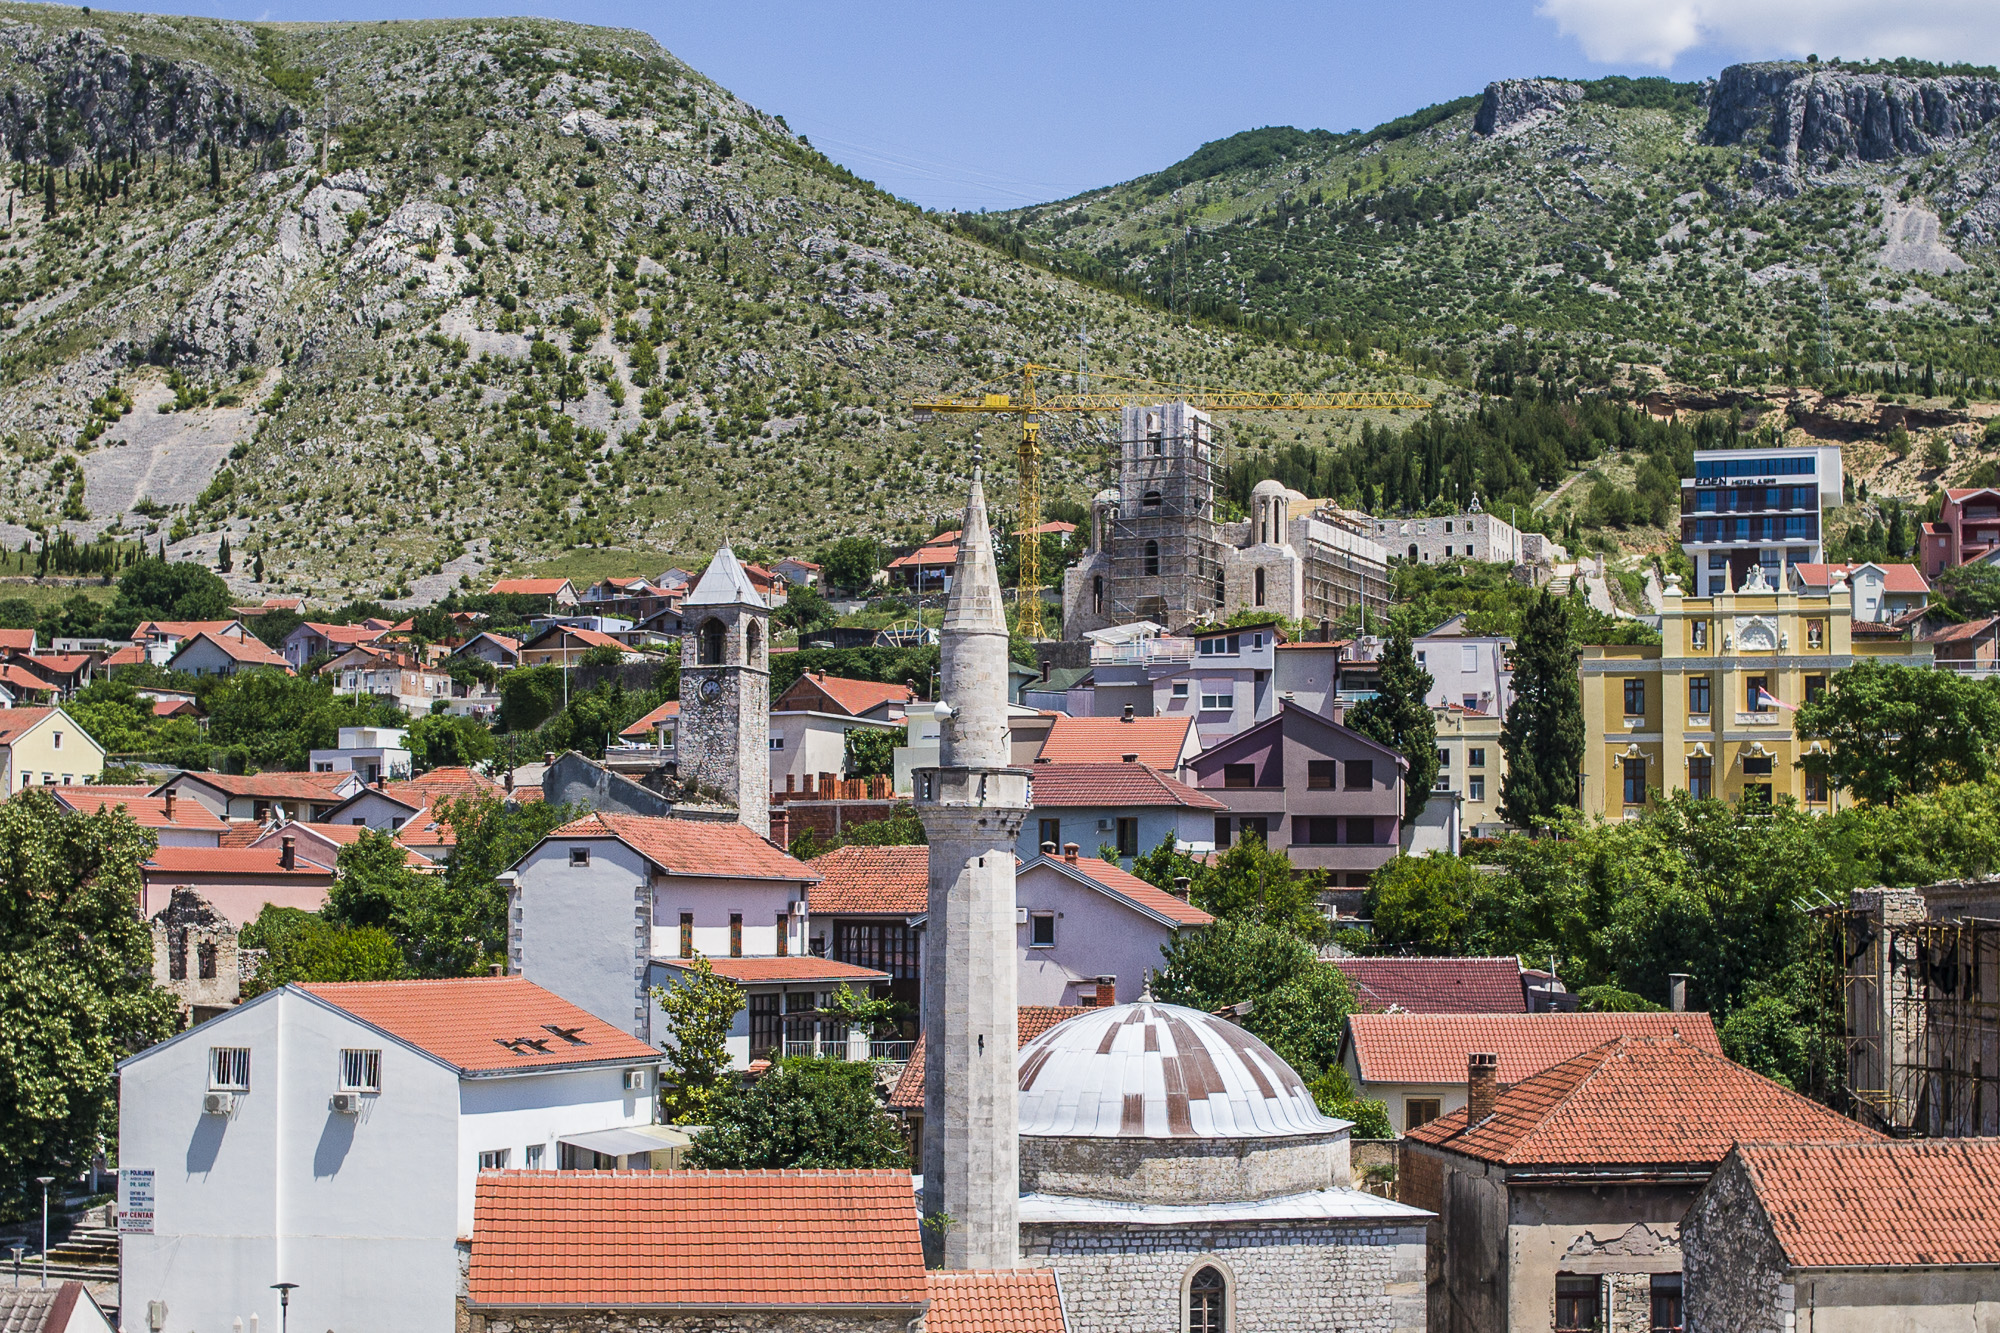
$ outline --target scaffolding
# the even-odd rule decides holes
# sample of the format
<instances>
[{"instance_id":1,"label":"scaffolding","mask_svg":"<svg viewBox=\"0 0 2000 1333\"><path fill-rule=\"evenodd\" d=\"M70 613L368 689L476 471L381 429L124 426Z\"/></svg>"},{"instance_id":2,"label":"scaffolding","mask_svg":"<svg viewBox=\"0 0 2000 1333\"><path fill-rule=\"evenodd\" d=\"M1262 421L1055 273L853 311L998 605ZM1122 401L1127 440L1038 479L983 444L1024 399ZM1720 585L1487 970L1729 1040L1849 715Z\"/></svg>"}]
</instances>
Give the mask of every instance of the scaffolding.
<instances>
[{"instance_id":1,"label":"scaffolding","mask_svg":"<svg viewBox=\"0 0 2000 1333\"><path fill-rule=\"evenodd\" d=\"M1124 408L1121 415L1119 487L1120 502L1111 526L1111 576L1109 594L1113 624L1147 619L1173 630L1220 616L1224 603L1224 546L1214 514L1214 449L1209 418L1183 402Z\"/></svg>"},{"instance_id":2,"label":"scaffolding","mask_svg":"<svg viewBox=\"0 0 2000 1333\"><path fill-rule=\"evenodd\" d=\"M1845 1054L1842 1092L1859 1116L1891 1134L1916 1137L1962 1137L2000 1134L2000 920L1969 916L1939 921L1926 917L1919 894L1906 891L1869 891L1846 909L1824 909L1818 916L1836 927L1841 945L1840 1028Z\"/></svg>"}]
</instances>

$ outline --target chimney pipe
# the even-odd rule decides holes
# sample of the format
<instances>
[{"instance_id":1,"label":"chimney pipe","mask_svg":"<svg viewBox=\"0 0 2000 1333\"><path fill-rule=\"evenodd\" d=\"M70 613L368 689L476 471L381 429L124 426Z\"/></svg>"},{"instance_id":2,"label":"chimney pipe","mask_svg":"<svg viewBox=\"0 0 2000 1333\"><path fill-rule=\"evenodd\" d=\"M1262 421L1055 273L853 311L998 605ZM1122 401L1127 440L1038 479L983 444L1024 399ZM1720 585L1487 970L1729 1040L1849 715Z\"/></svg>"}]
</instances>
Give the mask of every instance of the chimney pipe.
<instances>
[{"instance_id":1,"label":"chimney pipe","mask_svg":"<svg viewBox=\"0 0 2000 1333\"><path fill-rule=\"evenodd\" d=\"M1063 856L1066 861L1073 863L1078 859L1079 844L1072 842L1063 844Z\"/></svg>"},{"instance_id":2,"label":"chimney pipe","mask_svg":"<svg viewBox=\"0 0 2000 1333\"><path fill-rule=\"evenodd\" d=\"M1115 990L1116 979L1115 975L1100 975L1095 978L1095 1006L1099 1008L1113 1007L1117 1004Z\"/></svg>"},{"instance_id":3,"label":"chimney pipe","mask_svg":"<svg viewBox=\"0 0 2000 1333\"><path fill-rule=\"evenodd\" d=\"M514 770L511 768L505 772L503 783L504 790L507 794L511 795L514 789L515 783Z\"/></svg>"},{"instance_id":4,"label":"chimney pipe","mask_svg":"<svg viewBox=\"0 0 2000 1333\"><path fill-rule=\"evenodd\" d=\"M1497 1053L1470 1053L1468 1057L1468 1126L1475 1125L1494 1114L1497 1095Z\"/></svg>"},{"instance_id":5,"label":"chimney pipe","mask_svg":"<svg viewBox=\"0 0 2000 1333\"><path fill-rule=\"evenodd\" d=\"M1191 877L1184 875L1174 877L1172 891L1173 895L1183 900L1189 899L1191 884Z\"/></svg>"},{"instance_id":6,"label":"chimney pipe","mask_svg":"<svg viewBox=\"0 0 2000 1333\"><path fill-rule=\"evenodd\" d=\"M1135 721L1134 708L1132 704L1128 703L1124 705L1120 721L1126 723L1131 723Z\"/></svg>"},{"instance_id":7,"label":"chimney pipe","mask_svg":"<svg viewBox=\"0 0 2000 1333\"><path fill-rule=\"evenodd\" d=\"M1048 857L1053 857L1057 854L1058 850L1057 844L1052 841L1044 841L1040 846L1040 851L1043 856Z\"/></svg>"},{"instance_id":8,"label":"chimney pipe","mask_svg":"<svg viewBox=\"0 0 2000 1333\"><path fill-rule=\"evenodd\" d=\"M543 752L542 761L545 767L553 764L554 757L553 752Z\"/></svg>"},{"instance_id":9,"label":"chimney pipe","mask_svg":"<svg viewBox=\"0 0 2000 1333\"><path fill-rule=\"evenodd\" d=\"M288 835L281 839L280 865L283 870L290 871L296 869L295 838Z\"/></svg>"},{"instance_id":10,"label":"chimney pipe","mask_svg":"<svg viewBox=\"0 0 2000 1333\"><path fill-rule=\"evenodd\" d=\"M1123 763L1136 764L1139 757L1137 753L1125 753L1120 756Z\"/></svg>"},{"instance_id":11,"label":"chimney pipe","mask_svg":"<svg viewBox=\"0 0 2000 1333\"><path fill-rule=\"evenodd\" d=\"M174 822L176 818L177 799L177 792L169 787L164 794L164 803L165 819L169 822Z\"/></svg>"},{"instance_id":12,"label":"chimney pipe","mask_svg":"<svg viewBox=\"0 0 2000 1333\"><path fill-rule=\"evenodd\" d=\"M1686 1008L1686 991L1689 974L1681 973L1669 974L1669 1009L1673 1012L1684 1012Z\"/></svg>"}]
</instances>

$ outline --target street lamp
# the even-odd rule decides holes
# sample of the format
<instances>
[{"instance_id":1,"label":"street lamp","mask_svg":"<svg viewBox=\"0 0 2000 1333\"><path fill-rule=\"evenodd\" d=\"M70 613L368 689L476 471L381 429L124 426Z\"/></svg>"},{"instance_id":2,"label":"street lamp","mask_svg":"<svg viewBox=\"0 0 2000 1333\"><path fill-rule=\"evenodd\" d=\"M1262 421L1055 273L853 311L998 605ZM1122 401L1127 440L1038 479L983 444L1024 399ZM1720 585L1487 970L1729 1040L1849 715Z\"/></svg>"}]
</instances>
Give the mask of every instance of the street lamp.
<instances>
[{"instance_id":1,"label":"street lamp","mask_svg":"<svg viewBox=\"0 0 2000 1333\"><path fill-rule=\"evenodd\" d=\"M13 1257L13 1284L15 1289L20 1288L20 1273L21 1261L27 1247L20 1245L9 1246Z\"/></svg>"},{"instance_id":2,"label":"street lamp","mask_svg":"<svg viewBox=\"0 0 2000 1333\"><path fill-rule=\"evenodd\" d=\"M46 1289L48 1272L48 1188L55 1178L48 1176L36 1177L42 1189L41 1277L40 1286Z\"/></svg>"},{"instance_id":3,"label":"street lamp","mask_svg":"<svg viewBox=\"0 0 2000 1333\"><path fill-rule=\"evenodd\" d=\"M299 1284L288 1282L272 1283L272 1289L279 1291L281 1303L281 1333L288 1333L288 1308L290 1291L296 1289Z\"/></svg>"}]
</instances>

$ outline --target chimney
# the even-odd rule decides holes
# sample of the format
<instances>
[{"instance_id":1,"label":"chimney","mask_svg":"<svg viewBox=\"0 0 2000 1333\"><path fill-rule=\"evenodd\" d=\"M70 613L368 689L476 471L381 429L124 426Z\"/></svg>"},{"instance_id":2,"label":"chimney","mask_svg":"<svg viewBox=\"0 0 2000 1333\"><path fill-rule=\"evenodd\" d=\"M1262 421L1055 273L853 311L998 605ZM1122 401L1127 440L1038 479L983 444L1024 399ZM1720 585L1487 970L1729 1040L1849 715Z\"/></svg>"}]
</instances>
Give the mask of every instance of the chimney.
<instances>
[{"instance_id":1,"label":"chimney","mask_svg":"<svg viewBox=\"0 0 2000 1333\"><path fill-rule=\"evenodd\" d=\"M1136 764L1139 757L1137 753L1125 753L1120 756L1123 763Z\"/></svg>"},{"instance_id":2,"label":"chimney","mask_svg":"<svg viewBox=\"0 0 2000 1333\"><path fill-rule=\"evenodd\" d=\"M1135 721L1134 708L1132 704L1128 703L1124 705L1120 720L1124 723L1131 723Z\"/></svg>"},{"instance_id":3,"label":"chimney","mask_svg":"<svg viewBox=\"0 0 2000 1333\"><path fill-rule=\"evenodd\" d=\"M1470 1053L1468 1059L1468 1126L1475 1125L1493 1114L1497 1097L1497 1053Z\"/></svg>"},{"instance_id":4,"label":"chimney","mask_svg":"<svg viewBox=\"0 0 2000 1333\"><path fill-rule=\"evenodd\" d=\"M296 869L295 841L294 837L287 835L281 841L280 865L283 870L290 871Z\"/></svg>"},{"instance_id":5,"label":"chimney","mask_svg":"<svg viewBox=\"0 0 2000 1333\"><path fill-rule=\"evenodd\" d=\"M542 761L545 767L553 764L554 757L553 752L543 752Z\"/></svg>"},{"instance_id":6,"label":"chimney","mask_svg":"<svg viewBox=\"0 0 2000 1333\"><path fill-rule=\"evenodd\" d=\"M1178 898L1185 900L1189 899L1191 886L1191 877L1184 875L1174 877L1171 893Z\"/></svg>"},{"instance_id":7,"label":"chimney","mask_svg":"<svg viewBox=\"0 0 2000 1333\"><path fill-rule=\"evenodd\" d=\"M165 819L169 822L174 822L176 818L177 799L177 792L169 787L164 794L164 801Z\"/></svg>"},{"instance_id":8,"label":"chimney","mask_svg":"<svg viewBox=\"0 0 2000 1333\"><path fill-rule=\"evenodd\" d=\"M1684 1012L1686 1008L1686 991L1689 974L1681 973L1669 974L1669 1009L1673 1012Z\"/></svg>"},{"instance_id":9,"label":"chimney","mask_svg":"<svg viewBox=\"0 0 2000 1333\"><path fill-rule=\"evenodd\" d=\"M503 784L504 790L507 794L511 795L514 789L515 781L514 772L511 767L504 775Z\"/></svg>"},{"instance_id":10,"label":"chimney","mask_svg":"<svg viewBox=\"0 0 2000 1333\"><path fill-rule=\"evenodd\" d=\"M1116 1003L1115 989L1116 975L1100 975L1095 978L1095 1005L1099 1008L1113 1007Z\"/></svg>"},{"instance_id":11,"label":"chimney","mask_svg":"<svg viewBox=\"0 0 2000 1333\"><path fill-rule=\"evenodd\" d=\"M1040 846L1040 853L1045 857L1054 857L1059 850L1056 843L1052 841L1044 841Z\"/></svg>"},{"instance_id":12,"label":"chimney","mask_svg":"<svg viewBox=\"0 0 2000 1333\"><path fill-rule=\"evenodd\" d=\"M1063 844L1063 855L1065 860L1072 863L1078 860L1079 844L1072 842Z\"/></svg>"}]
</instances>

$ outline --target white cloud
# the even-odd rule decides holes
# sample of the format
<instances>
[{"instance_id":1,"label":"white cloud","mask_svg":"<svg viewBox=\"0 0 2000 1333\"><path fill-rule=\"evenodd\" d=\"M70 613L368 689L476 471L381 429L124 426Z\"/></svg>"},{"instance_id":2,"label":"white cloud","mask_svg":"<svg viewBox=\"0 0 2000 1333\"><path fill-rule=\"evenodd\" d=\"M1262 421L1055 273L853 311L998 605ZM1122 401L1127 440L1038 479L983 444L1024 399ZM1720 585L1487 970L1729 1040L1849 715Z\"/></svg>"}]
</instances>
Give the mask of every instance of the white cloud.
<instances>
[{"instance_id":1,"label":"white cloud","mask_svg":"<svg viewBox=\"0 0 2000 1333\"><path fill-rule=\"evenodd\" d=\"M1903 56L1944 61L2000 62L2000 4L1992 0L1753 0L1540 0L1536 13L1555 22L1561 34L1575 38L1588 58L1599 63L1634 63L1668 67L1682 52L1707 47L1748 57L1802 56L1809 53L1853 59Z\"/></svg>"}]
</instances>

